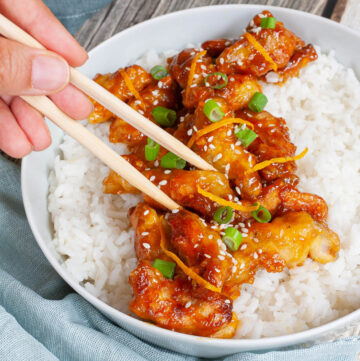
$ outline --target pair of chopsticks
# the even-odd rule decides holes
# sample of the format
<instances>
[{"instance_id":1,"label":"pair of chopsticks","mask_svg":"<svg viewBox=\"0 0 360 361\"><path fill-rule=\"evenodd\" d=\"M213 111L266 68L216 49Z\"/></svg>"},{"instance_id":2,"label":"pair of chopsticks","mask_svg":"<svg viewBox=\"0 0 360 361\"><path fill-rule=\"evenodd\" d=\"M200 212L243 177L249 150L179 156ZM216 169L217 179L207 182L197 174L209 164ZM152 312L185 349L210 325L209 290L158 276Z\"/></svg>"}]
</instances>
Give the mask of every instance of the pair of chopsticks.
<instances>
[{"instance_id":1,"label":"pair of chopsticks","mask_svg":"<svg viewBox=\"0 0 360 361\"><path fill-rule=\"evenodd\" d=\"M22 96L20 97L44 115L77 141L132 185L170 210L181 207L151 182L141 173L87 129L64 113L46 96ZM130 107L98 84L70 66L70 82L112 112L126 121L131 125L170 151L174 153L196 167L205 170L215 170L212 166L177 139ZM7 38L37 49L45 49L40 43L0 13L0 34Z\"/></svg>"}]
</instances>

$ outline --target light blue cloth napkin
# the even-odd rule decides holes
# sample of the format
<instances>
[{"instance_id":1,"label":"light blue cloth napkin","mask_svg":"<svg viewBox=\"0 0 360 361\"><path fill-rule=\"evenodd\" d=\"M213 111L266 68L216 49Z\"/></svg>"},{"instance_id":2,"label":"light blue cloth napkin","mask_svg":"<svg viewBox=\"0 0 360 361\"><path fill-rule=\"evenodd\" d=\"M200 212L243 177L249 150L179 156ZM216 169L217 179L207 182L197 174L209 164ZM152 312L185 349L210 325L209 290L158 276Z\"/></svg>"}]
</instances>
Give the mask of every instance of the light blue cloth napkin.
<instances>
[{"instance_id":1,"label":"light blue cloth napkin","mask_svg":"<svg viewBox=\"0 0 360 361\"><path fill-rule=\"evenodd\" d=\"M107 319L63 282L46 260L33 237L24 212L20 189L20 170L17 166L0 156L0 361L113 361L117 360L138 361L148 360L161 361L196 361L198 358L178 354L144 342L117 326ZM360 339L350 338L342 341L320 345L305 349L301 346L295 349L260 353L244 353L226 357L225 361L355 361L360 350ZM66 26L74 33L88 17L106 5L110 0L46 0L47 4Z\"/></svg>"},{"instance_id":2,"label":"light blue cloth napkin","mask_svg":"<svg viewBox=\"0 0 360 361\"><path fill-rule=\"evenodd\" d=\"M83 22L91 16L100 10L106 5L113 0L43 0L52 11L62 23L66 26L69 31L73 34L79 29Z\"/></svg>"},{"instance_id":3,"label":"light blue cloth napkin","mask_svg":"<svg viewBox=\"0 0 360 361\"><path fill-rule=\"evenodd\" d=\"M0 361L50 361L54 360L69 361L112 361L119 360L136 361L151 360L158 361L181 360L194 361L199 359L194 357L181 355L144 342L117 326L107 319L63 282L46 260L34 239L26 219L23 207L20 188L20 171L18 166L0 156ZM243 353L223 358L227 361L355 361L360 348L360 341L357 337L321 345L306 349L301 346L296 349L263 353Z\"/></svg>"}]
</instances>

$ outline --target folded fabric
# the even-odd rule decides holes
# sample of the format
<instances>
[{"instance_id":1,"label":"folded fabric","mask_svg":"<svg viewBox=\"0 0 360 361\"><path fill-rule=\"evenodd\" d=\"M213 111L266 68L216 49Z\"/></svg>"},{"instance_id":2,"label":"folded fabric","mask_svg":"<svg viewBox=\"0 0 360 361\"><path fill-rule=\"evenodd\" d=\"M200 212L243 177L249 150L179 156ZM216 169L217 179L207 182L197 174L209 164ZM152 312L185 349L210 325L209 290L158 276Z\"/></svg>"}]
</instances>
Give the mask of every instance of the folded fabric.
<instances>
[{"instance_id":1,"label":"folded fabric","mask_svg":"<svg viewBox=\"0 0 360 361\"><path fill-rule=\"evenodd\" d=\"M46 4L57 17L72 34L75 34L82 24L86 20L100 10L106 5L113 0L43 0Z\"/></svg>"}]
</instances>

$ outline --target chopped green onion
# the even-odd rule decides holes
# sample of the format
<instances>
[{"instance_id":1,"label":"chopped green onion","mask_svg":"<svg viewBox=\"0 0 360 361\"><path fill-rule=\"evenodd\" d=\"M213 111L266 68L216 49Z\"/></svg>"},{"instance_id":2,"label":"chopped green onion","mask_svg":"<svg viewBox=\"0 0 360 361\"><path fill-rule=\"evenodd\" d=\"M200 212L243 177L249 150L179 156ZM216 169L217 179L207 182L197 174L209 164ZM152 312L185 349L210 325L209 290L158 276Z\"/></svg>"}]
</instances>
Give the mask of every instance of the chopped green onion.
<instances>
[{"instance_id":1,"label":"chopped green onion","mask_svg":"<svg viewBox=\"0 0 360 361\"><path fill-rule=\"evenodd\" d=\"M229 206L225 206L219 208L214 212L213 219L217 222L221 224L226 224L230 222L232 220L233 216L233 209Z\"/></svg>"},{"instance_id":2,"label":"chopped green onion","mask_svg":"<svg viewBox=\"0 0 360 361\"><path fill-rule=\"evenodd\" d=\"M266 105L268 101L267 97L262 93L258 92L256 92L253 96L248 104L248 107L253 111L258 113L262 111Z\"/></svg>"},{"instance_id":3,"label":"chopped green onion","mask_svg":"<svg viewBox=\"0 0 360 361\"><path fill-rule=\"evenodd\" d=\"M176 112L173 110L164 107L158 106L153 109L152 114L155 121L159 124L166 127L171 127L175 124L176 118Z\"/></svg>"},{"instance_id":4,"label":"chopped green onion","mask_svg":"<svg viewBox=\"0 0 360 361\"><path fill-rule=\"evenodd\" d=\"M159 80L163 78L168 75L167 69L163 66L159 65L155 65L150 71L150 72L152 76L155 80Z\"/></svg>"},{"instance_id":5,"label":"chopped green onion","mask_svg":"<svg viewBox=\"0 0 360 361\"><path fill-rule=\"evenodd\" d=\"M163 276L167 278L172 279L174 275L176 264L177 263L165 261L160 259L155 259L155 260L153 263L153 267L161 272Z\"/></svg>"},{"instance_id":6,"label":"chopped green onion","mask_svg":"<svg viewBox=\"0 0 360 361\"><path fill-rule=\"evenodd\" d=\"M270 222L272 217L270 212L264 207L263 206L259 206L259 207L256 211L252 211L251 214L259 223L266 223Z\"/></svg>"},{"instance_id":7,"label":"chopped green onion","mask_svg":"<svg viewBox=\"0 0 360 361\"><path fill-rule=\"evenodd\" d=\"M154 161L157 157L159 152L160 146L160 145L152 140L153 139L148 138L147 141L147 145L145 145L145 157L147 161Z\"/></svg>"},{"instance_id":8,"label":"chopped green onion","mask_svg":"<svg viewBox=\"0 0 360 361\"><path fill-rule=\"evenodd\" d=\"M253 131L250 129L246 127L240 127L238 131L235 134L236 137L240 140L242 144L245 148L249 146L257 137L257 134Z\"/></svg>"},{"instance_id":9,"label":"chopped green onion","mask_svg":"<svg viewBox=\"0 0 360 361\"><path fill-rule=\"evenodd\" d=\"M225 234L222 238L223 241L226 245L231 251L237 251L242 241L242 235L237 229L233 227L230 227L225 230Z\"/></svg>"},{"instance_id":10,"label":"chopped green onion","mask_svg":"<svg viewBox=\"0 0 360 361\"><path fill-rule=\"evenodd\" d=\"M224 114L221 109L217 102L212 99L208 99L210 100L207 100L203 108L203 111L204 113L211 122L217 122L221 120L223 118Z\"/></svg>"},{"instance_id":11,"label":"chopped green onion","mask_svg":"<svg viewBox=\"0 0 360 361\"><path fill-rule=\"evenodd\" d=\"M174 169L174 168L178 169L182 169L185 167L186 163L186 161L175 154L170 152L169 152L161 158L161 167L163 168Z\"/></svg>"},{"instance_id":12,"label":"chopped green onion","mask_svg":"<svg viewBox=\"0 0 360 361\"><path fill-rule=\"evenodd\" d=\"M261 28L265 28L274 29L276 24L276 18L272 17L261 18L261 22L260 24Z\"/></svg>"},{"instance_id":13,"label":"chopped green onion","mask_svg":"<svg viewBox=\"0 0 360 361\"><path fill-rule=\"evenodd\" d=\"M225 87L228 83L228 79L227 75L221 72L215 72L206 76L204 80L206 86L208 83L212 88L217 89L221 89ZM214 85L210 85L209 78L215 76L217 80L221 80L218 78L222 78L224 82L222 83L215 82L217 83Z\"/></svg>"}]
</instances>

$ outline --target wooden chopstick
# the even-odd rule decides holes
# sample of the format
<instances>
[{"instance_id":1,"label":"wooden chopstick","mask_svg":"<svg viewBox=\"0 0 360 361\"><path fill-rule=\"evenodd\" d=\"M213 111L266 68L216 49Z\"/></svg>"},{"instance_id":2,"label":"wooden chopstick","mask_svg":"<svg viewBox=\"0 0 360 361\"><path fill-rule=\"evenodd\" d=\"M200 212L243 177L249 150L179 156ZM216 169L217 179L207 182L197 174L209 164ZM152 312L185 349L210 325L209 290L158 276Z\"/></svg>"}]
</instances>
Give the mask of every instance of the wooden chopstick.
<instances>
[{"instance_id":1,"label":"wooden chopstick","mask_svg":"<svg viewBox=\"0 0 360 361\"><path fill-rule=\"evenodd\" d=\"M120 117L140 131L170 151L174 153L196 167L205 170L215 170L215 168L190 149L177 139L158 126L123 102L115 96L95 82L84 75L74 68L70 67L71 81L75 86L94 99L113 113ZM0 14L0 34L10 39L15 40L25 45L40 49L45 49L40 43L20 28L5 17Z\"/></svg>"},{"instance_id":2,"label":"wooden chopstick","mask_svg":"<svg viewBox=\"0 0 360 361\"><path fill-rule=\"evenodd\" d=\"M145 176L87 129L78 122L69 117L63 112L46 96L21 96L21 98L43 114L92 153L132 185L158 202L170 210L181 208L178 204L145 177ZM21 37L26 36L27 40L26 42L31 46L35 45L39 47L37 42L16 26L10 22L0 14L0 33L9 38L17 40ZM16 36L11 36L13 29Z\"/></svg>"},{"instance_id":3,"label":"wooden chopstick","mask_svg":"<svg viewBox=\"0 0 360 361\"><path fill-rule=\"evenodd\" d=\"M170 210L180 208L180 206L150 181L134 167L82 125L65 114L46 96L22 96L20 97L51 120L68 134L76 140L128 182Z\"/></svg>"}]
</instances>

